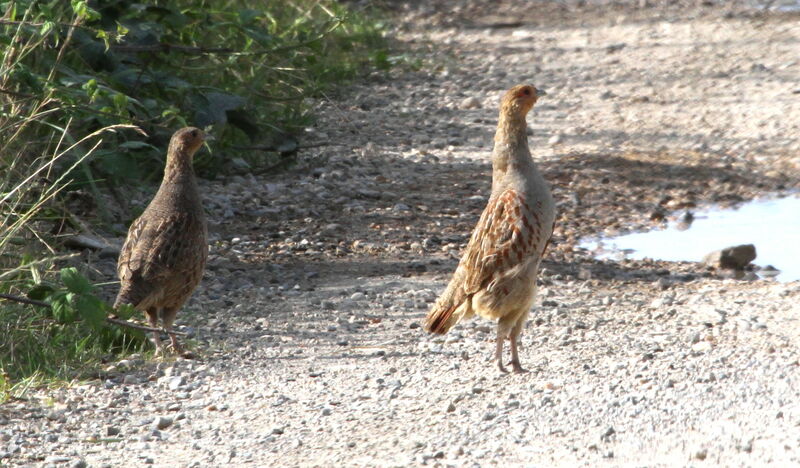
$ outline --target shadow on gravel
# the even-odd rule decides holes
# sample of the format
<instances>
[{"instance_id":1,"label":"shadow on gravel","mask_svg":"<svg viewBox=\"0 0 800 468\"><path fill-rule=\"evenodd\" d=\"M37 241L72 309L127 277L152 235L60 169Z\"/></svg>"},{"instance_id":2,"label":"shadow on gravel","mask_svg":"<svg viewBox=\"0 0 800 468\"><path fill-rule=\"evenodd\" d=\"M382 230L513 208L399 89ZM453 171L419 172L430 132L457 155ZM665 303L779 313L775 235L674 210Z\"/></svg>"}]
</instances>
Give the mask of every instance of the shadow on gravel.
<instances>
[{"instance_id":1,"label":"shadow on gravel","mask_svg":"<svg viewBox=\"0 0 800 468\"><path fill-rule=\"evenodd\" d=\"M313 285L322 286L370 276L436 274L451 274L490 193L490 164L462 160L442 161L430 155L417 161L391 156L382 156L379 147L373 157L359 158L335 181L313 178L298 170L280 175L280 181L305 188L275 202L287 206L278 216L248 216L244 208L228 234L248 232L251 238L268 245L234 261L233 269L261 270L264 283ZM539 163L557 201L559 214L553 244L543 264L551 271L577 277L583 269L597 270L596 278L610 277L649 280L659 275L657 266L625 267L607 262L595 262L575 246L582 237L659 228L665 217L706 204L734 204L761 194L798 186L798 179L783 173L764 175L761 168L745 162L730 163L726 157L688 152L655 152L651 153L575 154ZM329 194L324 200L316 195L320 186ZM324 171L336 171L337 167L326 167Z\"/></svg>"},{"instance_id":2,"label":"shadow on gravel","mask_svg":"<svg viewBox=\"0 0 800 468\"><path fill-rule=\"evenodd\" d=\"M550 180L559 204L559 240L574 242L579 237L661 227L664 218L672 212L678 212L709 204L735 204L764 193L780 191L798 185L800 179L774 171L774 167L762 168L747 162L732 163L723 155L702 155L691 152L654 152L650 153L594 154L573 154L543 165L545 176ZM771 171L769 175L763 173L764 168Z\"/></svg>"},{"instance_id":3,"label":"shadow on gravel","mask_svg":"<svg viewBox=\"0 0 800 468\"><path fill-rule=\"evenodd\" d=\"M247 233L248 243L215 250L204 285L193 301L199 306L208 299L220 301L231 318L237 315L236 303L261 297L257 290L282 288L283 293L271 296L255 307L242 307L244 315L236 327L221 327L212 314L207 317L211 336L243 349L243 356L257 358L259 347L279 346L297 350L275 359L304 359L303 348L325 347L324 355L379 359L382 346L416 342L425 335L417 326L430 305L395 308L377 307L375 303L350 300L355 291L381 292L392 306L409 288L440 291L452 273L490 192L490 164L466 160L442 161L430 156L417 161L381 155L379 148L376 156L348 161L351 171L342 170L340 179L313 178L306 171L292 170L273 178L291 186L302 187L273 204L288 207L275 216L249 215L245 207L236 207L239 213L233 224L221 226L222 238ZM555 281L624 281L655 285L663 277L674 283L710 275L699 265L638 261L597 261L576 245L581 237L622 231L658 228L661 222L651 220L653 213L681 212L705 203L734 203L761 193L798 186L798 180L783 173L767 176L757 168L744 163L730 164L725 158L688 153L658 152L651 153L575 154L539 163L557 199L559 213L554 241L544 261L540 282L545 286ZM302 292L295 300L289 293L297 284ZM316 195L321 186L330 194L323 198ZM265 318L269 322L260 326L255 318ZM340 169L326 166L324 174ZM210 287L221 280L222 288Z\"/></svg>"}]
</instances>

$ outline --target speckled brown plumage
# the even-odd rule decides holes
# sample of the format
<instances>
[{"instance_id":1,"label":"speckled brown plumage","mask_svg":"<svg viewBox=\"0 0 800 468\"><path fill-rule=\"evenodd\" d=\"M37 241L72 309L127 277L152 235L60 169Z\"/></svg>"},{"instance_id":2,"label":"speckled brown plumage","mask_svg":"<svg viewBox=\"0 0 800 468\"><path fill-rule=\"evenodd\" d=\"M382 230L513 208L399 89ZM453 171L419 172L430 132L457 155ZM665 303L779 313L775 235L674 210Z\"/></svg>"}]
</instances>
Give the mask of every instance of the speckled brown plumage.
<instances>
[{"instance_id":1,"label":"speckled brown plumage","mask_svg":"<svg viewBox=\"0 0 800 468\"><path fill-rule=\"evenodd\" d=\"M207 138L203 131L189 126L178 131L171 137L164 175L160 188L141 216L131 224L119 258L117 270L120 280L120 288L114 307L124 304L130 304L147 314L151 327L157 327L159 316L166 330L170 330L179 309L191 295L202 278L208 253L206 220L192 165L193 156ZM181 347L175 335L170 335L173 348L176 353L182 353ZM158 351L162 351L160 336L156 331L154 338Z\"/></svg>"},{"instance_id":2,"label":"speckled brown plumage","mask_svg":"<svg viewBox=\"0 0 800 468\"><path fill-rule=\"evenodd\" d=\"M535 298L537 276L540 262L552 233L555 216L554 204L548 185L534 164L528 147L526 116L541 94L531 85L519 85L510 89L503 97L492 157L493 165L492 190L488 203L481 216L452 279L427 316L425 323L426 331L443 334L462 319L476 314L489 319L497 320L497 343L495 354L500 370L505 372L502 360L503 341L508 338L511 344L511 363L515 372L523 371L518 358L517 340Z\"/></svg>"}]
</instances>

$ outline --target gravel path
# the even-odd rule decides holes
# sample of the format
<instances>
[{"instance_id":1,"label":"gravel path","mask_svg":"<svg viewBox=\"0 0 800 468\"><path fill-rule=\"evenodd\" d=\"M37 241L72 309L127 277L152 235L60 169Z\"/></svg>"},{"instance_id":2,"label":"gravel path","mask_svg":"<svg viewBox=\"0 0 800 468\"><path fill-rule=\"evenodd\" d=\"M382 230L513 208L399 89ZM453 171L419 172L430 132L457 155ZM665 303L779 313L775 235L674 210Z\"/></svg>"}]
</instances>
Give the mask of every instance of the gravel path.
<instances>
[{"instance_id":1,"label":"gravel path","mask_svg":"<svg viewBox=\"0 0 800 468\"><path fill-rule=\"evenodd\" d=\"M787 194L800 187L800 30L795 16L709 8L674 10L632 7L565 9L547 15L521 12L509 2L455 2L448 14L416 5L402 12L397 34L407 50L427 62L422 73L399 69L354 86L347 94L319 104L322 116L309 138L335 143L304 154L296 167L278 177L241 175L203 183L211 224L211 257L204 283L178 319L191 332L201 360L145 361L135 356L105 368L101 379L58 390L33 392L0 408L0 464L75 466L421 466L787 466L800 464L800 284L720 279L697 264L647 261L599 262L575 245L583 237L659 226L660 218L711 203L735 203L765 194ZM427 337L418 324L451 273L489 192L489 154L500 92L524 80L546 88L549 94L531 115L531 144L559 203L558 229L541 278L540 294L522 339L523 375L500 375L490 361L494 325L481 319L461 324L445 337ZM94 265L99 276L113 277L113 261L100 258Z\"/></svg>"}]
</instances>

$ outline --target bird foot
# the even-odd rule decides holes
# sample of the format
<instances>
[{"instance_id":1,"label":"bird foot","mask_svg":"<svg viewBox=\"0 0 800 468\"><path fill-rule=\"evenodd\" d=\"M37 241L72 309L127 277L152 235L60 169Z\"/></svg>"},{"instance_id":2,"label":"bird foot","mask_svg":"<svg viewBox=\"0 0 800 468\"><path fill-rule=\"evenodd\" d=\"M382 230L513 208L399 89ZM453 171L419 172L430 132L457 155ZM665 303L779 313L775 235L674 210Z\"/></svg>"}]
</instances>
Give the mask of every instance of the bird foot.
<instances>
[{"instance_id":1,"label":"bird foot","mask_svg":"<svg viewBox=\"0 0 800 468\"><path fill-rule=\"evenodd\" d=\"M171 350L174 354L179 356L183 355L185 351L183 347L177 340L173 339L172 339L170 344Z\"/></svg>"},{"instance_id":2,"label":"bird foot","mask_svg":"<svg viewBox=\"0 0 800 468\"><path fill-rule=\"evenodd\" d=\"M503 364L502 361L498 360L498 368L501 373L506 374L508 373L508 371Z\"/></svg>"},{"instance_id":3,"label":"bird foot","mask_svg":"<svg viewBox=\"0 0 800 468\"><path fill-rule=\"evenodd\" d=\"M516 374L528 373L529 371L525 369L521 366L519 362L515 362L513 361L510 363L512 367L512 371Z\"/></svg>"}]
</instances>

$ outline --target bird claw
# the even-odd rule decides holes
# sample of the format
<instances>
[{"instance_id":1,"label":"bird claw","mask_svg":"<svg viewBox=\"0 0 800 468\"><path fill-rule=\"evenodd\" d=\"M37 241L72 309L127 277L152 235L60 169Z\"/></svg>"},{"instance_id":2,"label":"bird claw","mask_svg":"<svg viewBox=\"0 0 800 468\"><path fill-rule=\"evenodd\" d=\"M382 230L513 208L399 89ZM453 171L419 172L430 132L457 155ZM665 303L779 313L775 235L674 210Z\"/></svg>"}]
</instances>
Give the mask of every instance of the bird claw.
<instances>
[{"instance_id":1,"label":"bird claw","mask_svg":"<svg viewBox=\"0 0 800 468\"><path fill-rule=\"evenodd\" d=\"M529 371L523 368L518 362L513 362L512 360L511 364L513 372L513 373L518 374L528 373Z\"/></svg>"}]
</instances>

